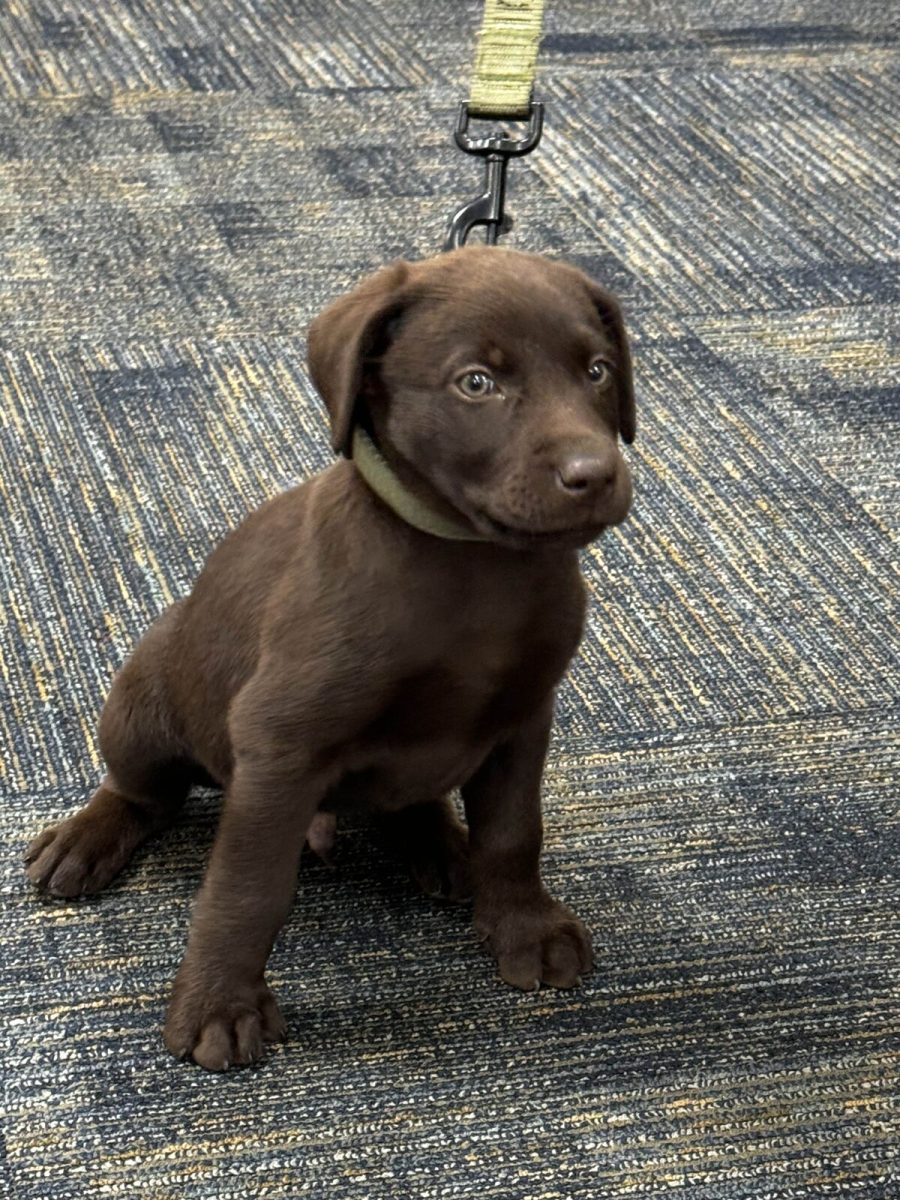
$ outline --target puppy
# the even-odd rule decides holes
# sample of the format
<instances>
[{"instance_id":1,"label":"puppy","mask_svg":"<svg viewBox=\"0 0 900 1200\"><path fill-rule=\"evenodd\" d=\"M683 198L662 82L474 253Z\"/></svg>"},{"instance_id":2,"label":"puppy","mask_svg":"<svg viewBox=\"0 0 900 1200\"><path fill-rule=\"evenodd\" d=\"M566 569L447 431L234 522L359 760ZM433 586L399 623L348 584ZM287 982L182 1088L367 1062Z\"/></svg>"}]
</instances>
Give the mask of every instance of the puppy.
<instances>
[{"instance_id":1,"label":"puppy","mask_svg":"<svg viewBox=\"0 0 900 1200\"><path fill-rule=\"evenodd\" d=\"M430 891L474 902L474 926L496 958L502 979L519 988L572 987L593 964L589 934L575 915L546 891L539 870L542 831L539 794L556 687L580 641L586 604L576 551L628 514L632 483L616 440L633 441L635 420L629 350L617 302L575 268L519 252L473 245L425 262L391 264L326 309L309 329L309 368L330 415L336 465L258 509L212 553L190 597L175 604L152 626L114 681L100 721L100 745L109 770L86 808L34 840L27 855L29 877L51 894L70 897L104 888L141 843L172 820L193 783L214 781L225 789L224 809L169 1006L164 1035L169 1050L214 1071L255 1060L285 1029L263 973L274 940L290 909L303 842L329 845L336 813L360 802L375 808L418 881ZM461 788L468 827L459 823L447 794Z\"/></svg>"}]
</instances>

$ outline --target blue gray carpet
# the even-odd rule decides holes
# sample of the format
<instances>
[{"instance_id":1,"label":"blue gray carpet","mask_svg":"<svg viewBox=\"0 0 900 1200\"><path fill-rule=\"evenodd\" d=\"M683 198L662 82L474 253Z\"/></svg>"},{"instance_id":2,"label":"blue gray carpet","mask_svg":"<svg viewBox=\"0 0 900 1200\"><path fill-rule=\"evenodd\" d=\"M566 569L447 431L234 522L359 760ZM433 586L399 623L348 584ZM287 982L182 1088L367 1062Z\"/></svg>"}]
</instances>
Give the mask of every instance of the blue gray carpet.
<instances>
[{"instance_id":1,"label":"blue gray carpet","mask_svg":"<svg viewBox=\"0 0 900 1200\"><path fill-rule=\"evenodd\" d=\"M562 0L551 3L538 83L550 116L542 148L512 170L513 245L567 257L621 292L635 339L640 411L634 517L584 557L594 599L584 649L563 690L546 787L548 880L595 930L599 967L579 993L518 995L500 985L459 912L424 901L358 829L340 836L336 871L311 863L270 970L291 1034L260 1068L215 1078L165 1056L160 1021L216 818L217 797L199 794L174 833L148 849L107 895L79 905L42 901L26 887L19 859L28 836L84 801L99 773L94 723L111 675L153 616L187 588L212 544L254 504L329 462L324 422L304 366L304 326L323 304L387 258L435 253L449 213L480 186L479 168L450 147L453 107L465 93L479 5L441 0L6 0L0 3L0 775L3 1137L0 1194L22 1200L226 1198L587 1200L631 1196L711 1200L898 1198L898 780L898 560L900 21L893 1Z\"/></svg>"}]
</instances>

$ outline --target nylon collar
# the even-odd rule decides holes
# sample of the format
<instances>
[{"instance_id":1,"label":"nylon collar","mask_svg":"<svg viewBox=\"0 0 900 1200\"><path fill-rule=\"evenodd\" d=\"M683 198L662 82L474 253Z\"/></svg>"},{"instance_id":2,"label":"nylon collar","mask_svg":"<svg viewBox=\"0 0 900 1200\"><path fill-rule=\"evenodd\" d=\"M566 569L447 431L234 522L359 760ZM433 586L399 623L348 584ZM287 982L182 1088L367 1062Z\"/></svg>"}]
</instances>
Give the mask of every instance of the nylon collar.
<instances>
[{"instance_id":1,"label":"nylon collar","mask_svg":"<svg viewBox=\"0 0 900 1200\"><path fill-rule=\"evenodd\" d=\"M457 521L436 511L412 493L401 480L366 432L358 424L354 427L352 446L352 462L373 492L401 519L418 530L446 540L486 542L490 539L479 534L461 520Z\"/></svg>"}]
</instances>

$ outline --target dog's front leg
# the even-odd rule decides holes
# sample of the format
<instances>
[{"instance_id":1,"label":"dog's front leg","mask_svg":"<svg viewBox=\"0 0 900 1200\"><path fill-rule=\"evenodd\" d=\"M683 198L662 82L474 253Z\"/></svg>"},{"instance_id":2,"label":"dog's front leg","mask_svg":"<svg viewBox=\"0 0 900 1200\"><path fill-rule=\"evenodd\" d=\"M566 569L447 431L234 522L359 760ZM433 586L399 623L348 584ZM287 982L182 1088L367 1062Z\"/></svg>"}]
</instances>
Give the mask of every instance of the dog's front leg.
<instances>
[{"instance_id":1,"label":"dog's front leg","mask_svg":"<svg viewBox=\"0 0 900 1200\"><path fill-rule=\"evenodd\" d=\"M573 987L592 966L591 937L582 922L567 908L549 895L541 880L539 862L542 840L540 786L552 718L552 701L508 739L496 746L462 791L470 833L470 850L475 900L474 921L476 929L488 943L497 960L501 977L508 983L530 991L542 983L558 987Z\"/></svg>"},{"instance_id":2,"label":"dog's front leg","mask_svg":"<svg viewBox=\"0 0 900 1200\"><path fill-rule=\"evenodd\" d=\"M246 1064L261 1056L265 1042L281 1039L285 1029L278 1007L264 980L264 968L276 936L287 916L293 899L300 856L308 828L328 784L309 770L308 759L291 754L274 757L239 757L225 798L224 811L204 881L196 901L186 952L175 981L163 1035L170 1051L180 1058L191 1055L204 1068L221 1071L234 1064Z\"/></svg>"}]
</instances>

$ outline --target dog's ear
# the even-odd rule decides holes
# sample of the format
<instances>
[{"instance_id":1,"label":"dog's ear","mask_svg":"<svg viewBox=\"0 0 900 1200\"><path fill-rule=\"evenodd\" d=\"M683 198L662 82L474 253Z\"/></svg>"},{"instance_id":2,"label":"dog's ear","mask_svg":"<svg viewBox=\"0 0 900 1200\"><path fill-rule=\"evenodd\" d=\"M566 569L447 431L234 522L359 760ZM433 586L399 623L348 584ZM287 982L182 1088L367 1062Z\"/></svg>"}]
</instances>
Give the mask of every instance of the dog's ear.
<instances>
[{"instance_id":1,"label":"dog's ear","mask_svg":"<svg viewBox=\"0 0 900 1200\"><path fill-rule=\"evenodd\" d=\"M619 432L624 443L631 444L635 439L636 421L631 354L620 305L616 298L605 289L591 281L589 285L592 297L602 320L614 344L617 357L617 374L619 386Z\"/></svg>"},{"instance_id":2,"label":"dog's ear","mask_svg":"<svg viewBox=\"0 0 900 1200\"><path fill-rule=\"evenodd\" d=\"M402 310L406 299L404 290L409 274L409 264L399 261L384 268L358 285L353 291L333 302L313 321L308 331L308 362L313 382L323 399L330 417L332 446L336 452L350 457L355 406L362 387L365 358L377 351L389 322Z\"/></svg>"}]
</instances>

